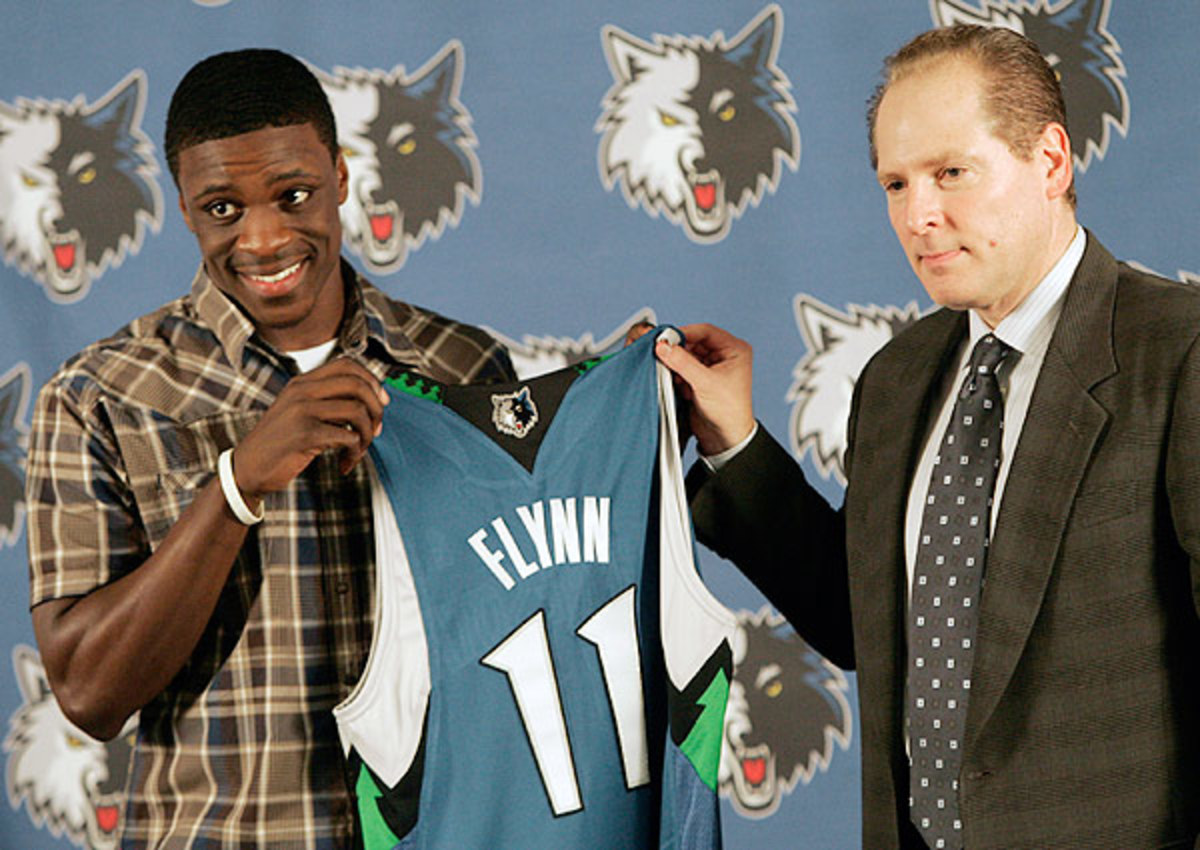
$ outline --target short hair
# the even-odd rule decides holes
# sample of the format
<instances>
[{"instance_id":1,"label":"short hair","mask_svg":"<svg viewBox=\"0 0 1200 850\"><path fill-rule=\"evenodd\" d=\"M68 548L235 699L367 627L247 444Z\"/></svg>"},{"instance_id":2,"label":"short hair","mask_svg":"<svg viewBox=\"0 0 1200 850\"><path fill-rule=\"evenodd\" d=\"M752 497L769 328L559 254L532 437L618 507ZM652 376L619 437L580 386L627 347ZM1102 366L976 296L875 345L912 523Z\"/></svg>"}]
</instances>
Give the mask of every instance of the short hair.
<instances>
[{"instance_id":1,"label":"short hair","mask_svg":"<svg viewBox=\"0 0 1200 850\"><path fill-rule=\"evenodd\" d=\"M167 113L164 144L169 170L178 186L179 157L182 150L204 142L226 138L269 127L280 127L311 123L320 139L336 162L338 151L336 124L328 99L315 75L303 62L279 50L253 48L215 54L197 63L187 72L174 91Z\"/></svg>"},{"instance_id":2,"label":"short hair","mask_svg":"<svg viewBox=\"0 0 1200 850\"><path fill-rule=\"evenodd\" d=\"M984 76L983 106L995 136L1005 142L1014 156L1027 160L1032 156L1037 139L1048 124L1055 122L1067 128L1066 108L1058 78L1034 42L1019 33L1002 27L958 24L927 31L917 36L884 60L883 79L868 101L867 121L872 169L878 165L875 131L879 106L891 85L914 72L926 69L942 59L964 58L975 63ZM1073 208L1076 203L1074 181L1065 196Z\"/></svg>"}]
</instances>

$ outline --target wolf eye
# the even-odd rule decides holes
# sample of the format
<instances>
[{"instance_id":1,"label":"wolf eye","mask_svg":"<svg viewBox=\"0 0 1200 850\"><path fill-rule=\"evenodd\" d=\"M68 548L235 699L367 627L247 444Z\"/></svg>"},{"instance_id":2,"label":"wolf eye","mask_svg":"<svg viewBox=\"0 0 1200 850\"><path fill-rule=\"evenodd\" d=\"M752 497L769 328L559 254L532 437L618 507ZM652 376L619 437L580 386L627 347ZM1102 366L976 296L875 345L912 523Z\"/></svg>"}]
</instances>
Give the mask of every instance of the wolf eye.
<instances>
[{"instance_id":1,"label":"wolf eye","mask_svg":"<svg viewBox=\"0 0 1200 850\"><path fill-rule=\"evenodd\" d=\"M340 153L347 159L352 158L357 156L358 154L355 150L351 148L343 145L340 149Z\"/></svg>"},{"instance_id":2,"label":"wolf eye","mask_svg":"<svg viewBox=\"0 0 1200 850\"><path fill-rule=\"evenodd\" d=\"M397 146L397 151L402 155L406 156L411 154L416 150L417 144L416 140L410 136Z\"/></svg>"},{"instance_id":3,"label":"wolf eye","mask_svg":"<svg viewBox=\"0 0 1200 850\"><path fill-rule=\"evenodd\" d=\"M723 122L730 122L736 115L736 108L731 104L721 109L717 114L717 117Z\"/></svg>"},{"instance_id":4,"label":"wolf eye","mask_svg":"<svg viewBox=\"0 0 1200 850\"><path fill-rule=\"evenodd\" d=\"M22 172L22 181L25 186L32 188L40 185L40 181L34 177L26 173Z\"/></svg>"},{"instance_id":5,"label":"wolf eye","mask_svg":"<svg viewBox=\"0 0 1200 850\"><path fill-rule=\"evenodd\" d=\"M659 111L660 120L663 126L672 127L679 125L680 121L676 118L661 110Z\"/></svg>"},{"instance_id":6,"label":"wolf eye","mask_svg":"<svg viewBox=\"0 0 1200 850\"><path fill-rule=\"evenodd\" d=\"M764 690L767 696L772 699L777 697L783 692L783 683L777 680L768 684Z\"/></svg>"},{"instance_id":7,"label":"wolf eye","mask_svg":"<svg viewBox=\"0 0 1200 850\"><path fill-rule=\"evenodd\" d=\"M69 748L74 749L78 749L84 747L84 741L80 738L68 732L65 737Z\"/></svg>"},{"instance_id":8,"label":"wolf eye","mask_svg":"<svg viewBox=\"0 0 1200 850\"><path fill-rule=\"evenodd\" d=\"M79 174L77 178L78 182L84 185L91 184L95 179L97 175L96 169L92 167L88 167Z\"/></svg>"}]
</instances>

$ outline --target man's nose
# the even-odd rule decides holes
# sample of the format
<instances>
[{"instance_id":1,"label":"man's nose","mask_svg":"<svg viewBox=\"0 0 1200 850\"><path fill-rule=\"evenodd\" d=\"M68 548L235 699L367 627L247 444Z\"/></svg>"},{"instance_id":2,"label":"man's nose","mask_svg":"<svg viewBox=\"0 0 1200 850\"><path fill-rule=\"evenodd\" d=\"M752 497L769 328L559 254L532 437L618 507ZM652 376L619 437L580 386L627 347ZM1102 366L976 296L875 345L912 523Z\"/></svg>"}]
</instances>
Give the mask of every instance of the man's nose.
<instances>
[{"instance_id":1,"label":"man's nose","mask_svg":"<svg viewBox=\"0 0 1200 850\"><path fill-rule=\"evenodd\" d=\"M906 225L911 232L918 235L941 223L943 216L940 196L935 187L919 182L915 182L908 187L905 212L906 216Z\"/></svg>"},{"instance_id":2,"label":"man's nose","mask_svg":"<svg viewBox=\"0 0 1200 850\"><path fill-rule=\"evenodd\" d=\"M289 242L290 235L282 212L271 205L251 206L244 210L241 230L238 241L238 250L265 257L276 254Z\"/></svg>"}]
</instances>

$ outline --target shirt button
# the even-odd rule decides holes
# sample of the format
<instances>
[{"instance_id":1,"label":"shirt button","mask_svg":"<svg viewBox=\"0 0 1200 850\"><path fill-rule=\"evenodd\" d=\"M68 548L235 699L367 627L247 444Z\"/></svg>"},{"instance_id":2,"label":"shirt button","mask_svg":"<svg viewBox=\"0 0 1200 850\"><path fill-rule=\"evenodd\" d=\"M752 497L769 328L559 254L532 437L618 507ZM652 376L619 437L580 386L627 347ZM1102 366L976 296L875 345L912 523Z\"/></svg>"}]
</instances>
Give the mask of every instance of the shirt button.
<instances>
[{"instance_id":1,"label":"shirt button","mask_svg":"<svg viewBox=\"0 0 1200 850\"><path fill-rule=\"evenodd\" d=\"M339 595L343 595L347 593L349 589L349 584L345 581L338 581L335 587L336 591Z\"/></svg>"}]
</instances>

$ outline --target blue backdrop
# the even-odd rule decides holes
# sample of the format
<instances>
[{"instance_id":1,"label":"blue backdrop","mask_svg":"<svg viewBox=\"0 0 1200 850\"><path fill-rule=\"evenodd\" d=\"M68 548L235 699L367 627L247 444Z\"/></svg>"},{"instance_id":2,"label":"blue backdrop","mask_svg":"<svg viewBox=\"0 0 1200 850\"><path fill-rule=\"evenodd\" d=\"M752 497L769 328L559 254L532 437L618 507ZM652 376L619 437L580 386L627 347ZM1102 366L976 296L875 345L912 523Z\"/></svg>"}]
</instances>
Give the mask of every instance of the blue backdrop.
<instances>
[{"instance_id":1,"label":"blue backdrop","mask_svg":"<svg viewBox=\"0 0 1200 850\"><path fill-rule=\"evenodd\" d=\"M0 847L109 847L117 810L99 788L119 772L121 752L81 737L47 698L28 617L22 482L31 397L67 355L187 289L199 256L180 216L160 146L164 115L173 86L195 61L215 51L267 45L295 53L320 73L335 105L356 199L344 207L347 256L390 294L490 328L510 343L523 370L532 372L609 345L639 315L676 323L716 321L756 345L756 408L766 428L787 441L830 500L841 500L840 458L850 386L868 355L929 304L889 230L882 194L869 167L863 113L883 57L920 30L957 19L1021 28L1043 47L1063 79L1075 147L1080 219L1116 254L1188 284L1200 281L1200 185L1199 4L1192 0L745 0L595 4L254 0L73 3L4 1L0 91L0 561L10 589L0 601L0 647L9 647L13 665L0 664L8 806L0 805ZM705 552L705 578L744 619L722 777L726 847L846 848L858 846L858 747L854 679L811 653L733 569ZM378 126L400 105L416 117L407 126Z\"/></svg>"}]
</instances>

